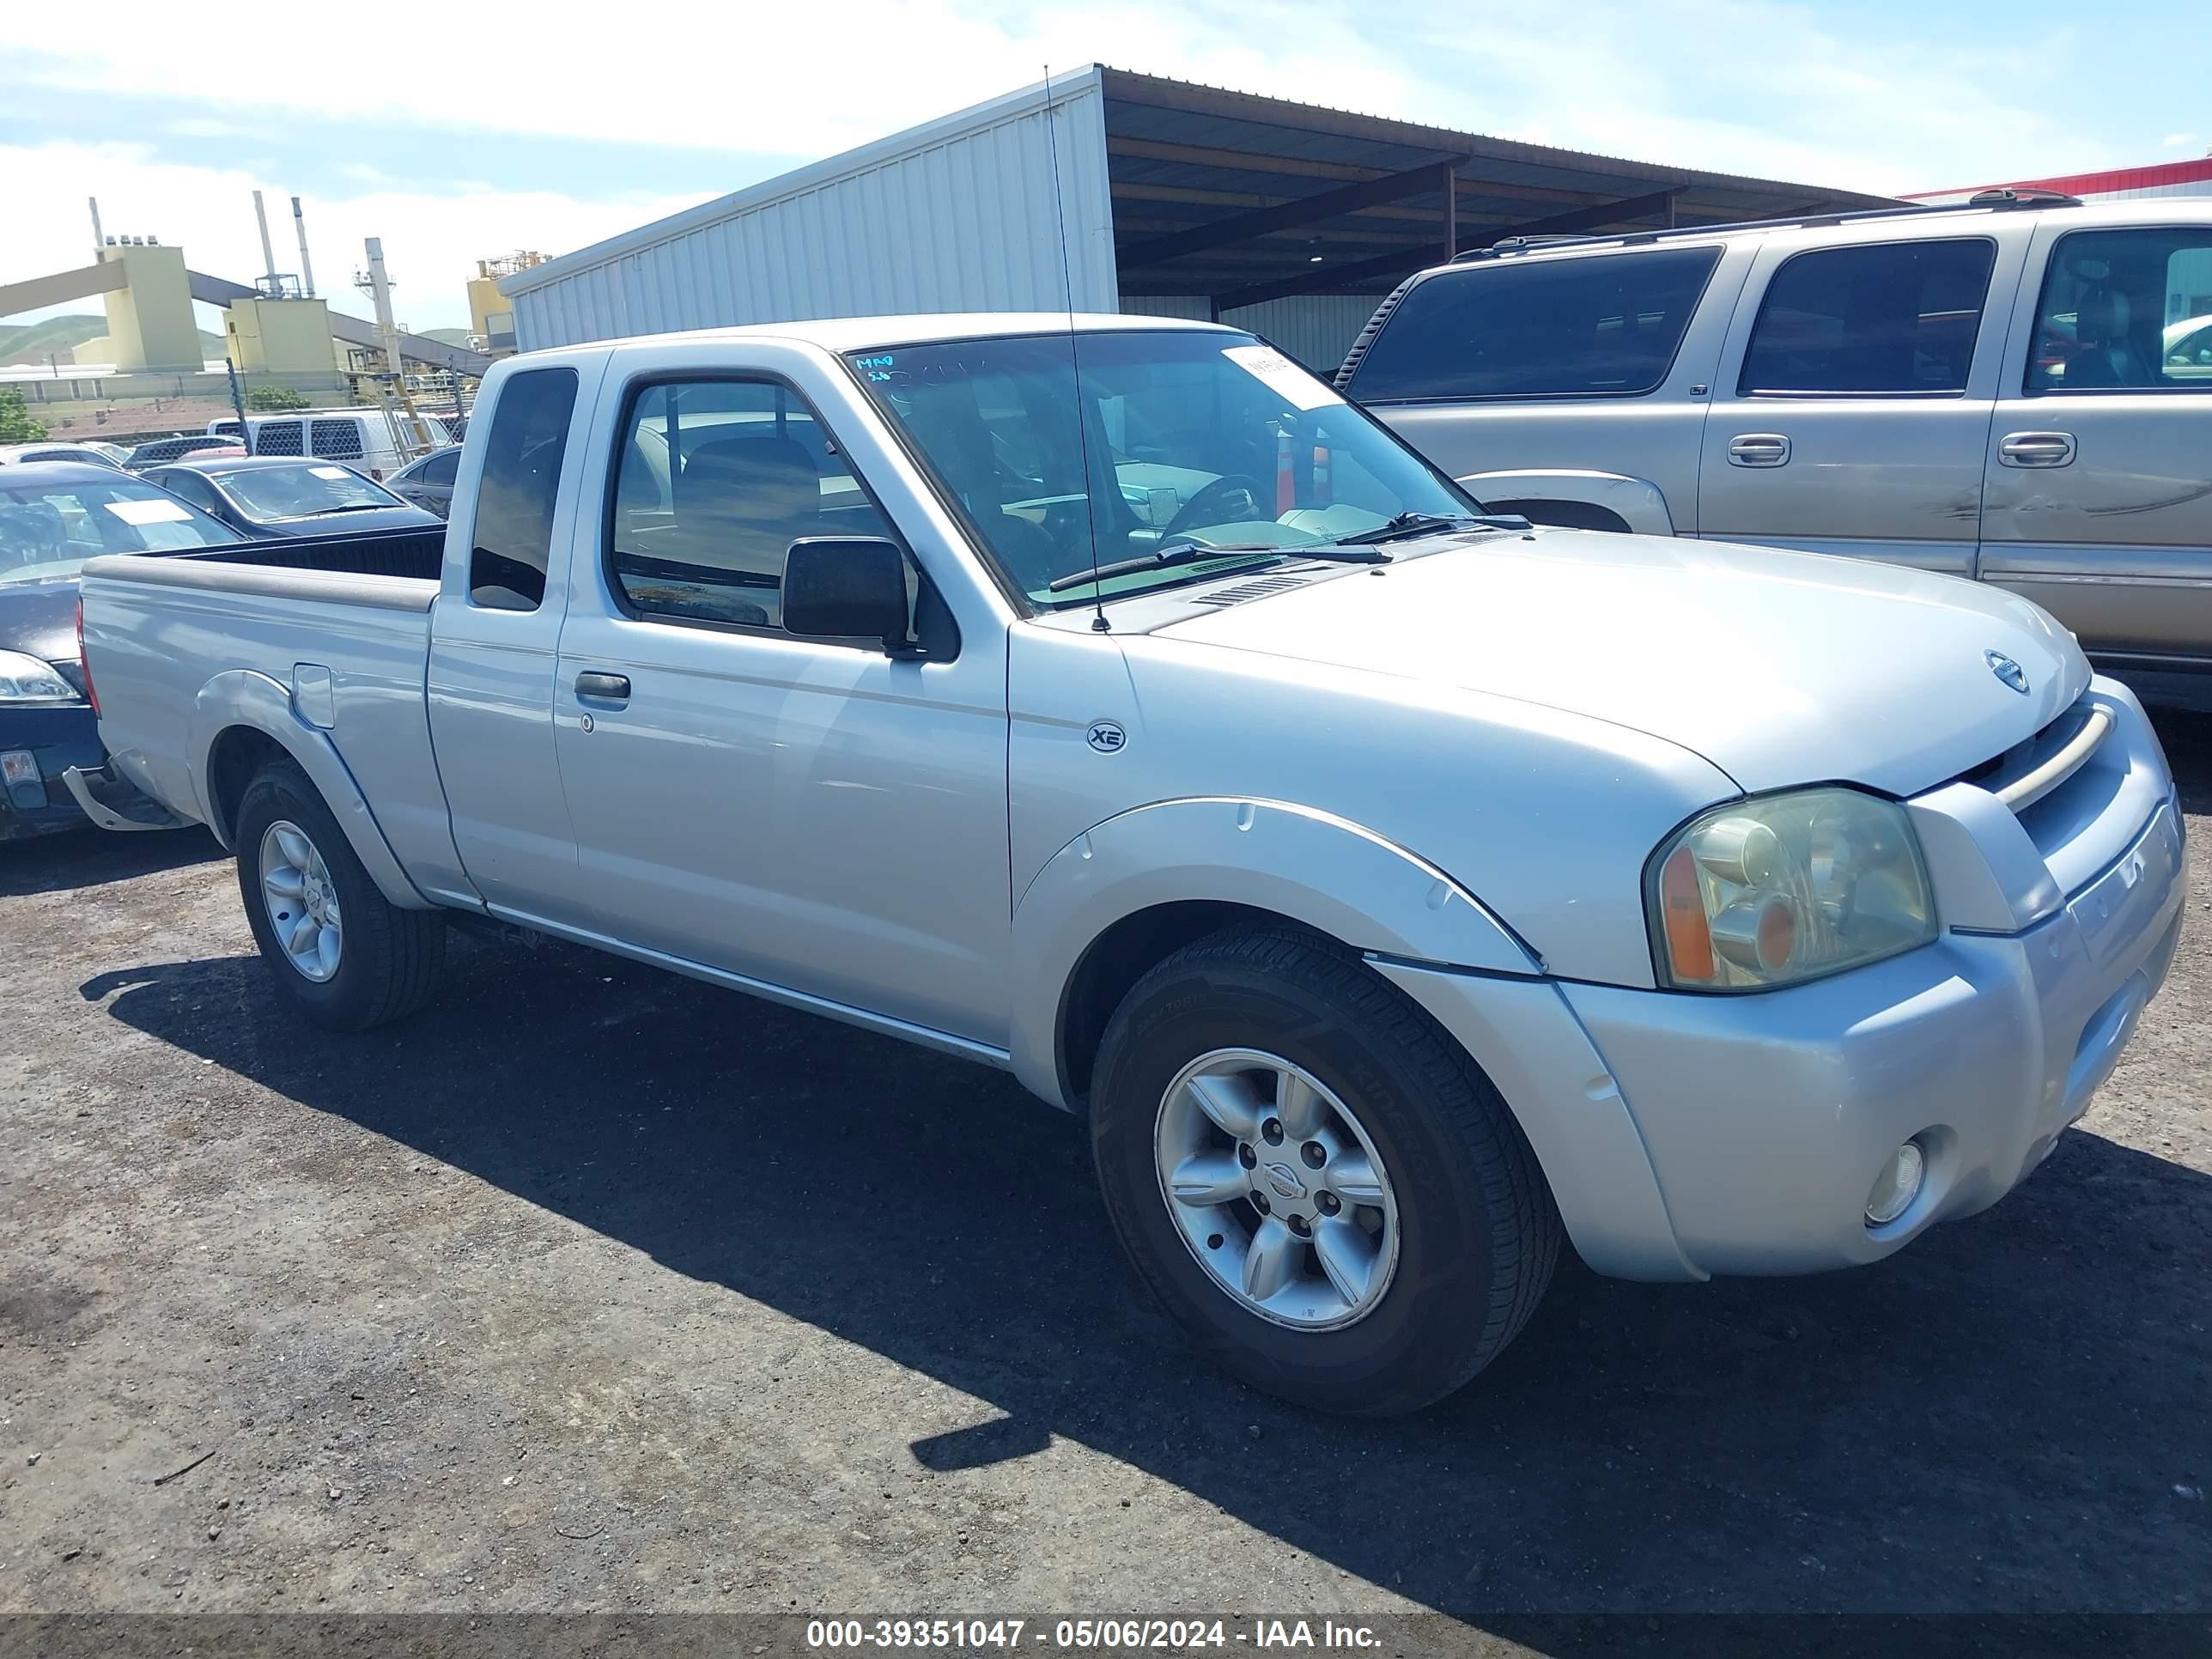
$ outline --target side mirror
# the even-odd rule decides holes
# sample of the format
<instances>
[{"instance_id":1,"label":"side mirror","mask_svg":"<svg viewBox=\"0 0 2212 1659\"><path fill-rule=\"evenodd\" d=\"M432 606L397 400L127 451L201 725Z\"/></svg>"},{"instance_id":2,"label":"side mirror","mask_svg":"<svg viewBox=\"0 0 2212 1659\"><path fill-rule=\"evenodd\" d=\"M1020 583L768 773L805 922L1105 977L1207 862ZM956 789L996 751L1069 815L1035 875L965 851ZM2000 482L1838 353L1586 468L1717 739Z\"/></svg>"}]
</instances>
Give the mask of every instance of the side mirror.
<instances>
[{"instance_id":1,"label":"side mirror","mask_svg":"<svg viewBox=\"0 0 2212 1659\"><path fill-rule=\"evenodd\" d=\"M787 548L781 583L781 620L787 631L805 636L881 640L888 655L913 654L908 638L909 614L906 558L898 544L884 538L811 537L795 539Z\"/></svg>"}]
</instances>

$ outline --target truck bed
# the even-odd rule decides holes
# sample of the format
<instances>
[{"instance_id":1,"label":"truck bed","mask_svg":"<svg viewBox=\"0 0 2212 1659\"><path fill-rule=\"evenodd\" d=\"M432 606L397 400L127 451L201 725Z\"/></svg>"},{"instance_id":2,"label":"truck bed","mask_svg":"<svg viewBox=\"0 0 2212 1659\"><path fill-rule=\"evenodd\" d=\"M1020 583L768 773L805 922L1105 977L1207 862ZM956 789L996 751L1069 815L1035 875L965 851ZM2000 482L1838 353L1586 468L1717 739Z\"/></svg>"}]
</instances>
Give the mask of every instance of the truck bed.
<instances>
[{"instance_id":1,"label":"truck bed","mask_svg":"<svg viewBox=\"0 0 2212 1659\"><path fill-rule=\"evenodd\" d=\"M273 700L303 726L298 743L328 744L370 801L395 854L451 864L453 855L431 751L425 698L431 609L437 594L445 531L440 529L254 542L173 555L105 556L86 564L82 584L85 637L101 703L103 732L118 773L185 817L210 816L207 772L213 745L248 702Z\"/></svg>"},{"instance_id":2,"label":"truck bed","mask_svg":"<svg viewBox=\"0 0 2212 1659\"><path fill-rule=\"evenodd\" d=\"M256 541L154 556L198 562L436 580L440 575L447 532L443 525L432 528L370 531L349 535Z\"/></svg>"}]
</instances>

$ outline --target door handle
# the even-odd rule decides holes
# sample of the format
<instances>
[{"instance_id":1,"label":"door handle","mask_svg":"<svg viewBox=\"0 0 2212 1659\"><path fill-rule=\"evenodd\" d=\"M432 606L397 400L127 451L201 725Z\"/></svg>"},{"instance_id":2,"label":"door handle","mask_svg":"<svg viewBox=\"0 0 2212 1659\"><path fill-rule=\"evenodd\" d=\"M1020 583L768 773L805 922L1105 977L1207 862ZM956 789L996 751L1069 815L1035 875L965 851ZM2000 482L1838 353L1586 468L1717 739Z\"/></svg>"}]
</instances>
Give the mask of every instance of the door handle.
<instances>
[{"instance_id":1,"label":"door handle","mask_svg":"<svg viewBox=\"0 0 2212 1659\"><path fill-rule=\"evenodd\" d=\"M627 702L631 693L630 681L627 676L599 672L580 672L574 683L574 690L578 697L610 702Z\"/></svg>"},{"instance_id":2,"label":"door handle","mask_svg":"<svg viewBox=\"0 0 2212 1659\"><path fill-rule=\"evenodd\" d=\"M2005 435L1998 444L1998 456L2001 465L2027 468L2061 467L2070 464L2076 455L2075 440L2070 433L2053 431L2014 433Z\"/></svg>"},{"instance_id":3,"label":"door handle","mask_svg":"<svg viewBox=\"0 0 2212 1659\"><path fill-rule=\"evenodd\" d=\"M1778 434L1749 434L1734 437L1728 446L1728 460L1732 465L1747 467L1775 467L1787 464L1791 453L1791 441L1788 436Z\"/></svg>"}]
</instances>

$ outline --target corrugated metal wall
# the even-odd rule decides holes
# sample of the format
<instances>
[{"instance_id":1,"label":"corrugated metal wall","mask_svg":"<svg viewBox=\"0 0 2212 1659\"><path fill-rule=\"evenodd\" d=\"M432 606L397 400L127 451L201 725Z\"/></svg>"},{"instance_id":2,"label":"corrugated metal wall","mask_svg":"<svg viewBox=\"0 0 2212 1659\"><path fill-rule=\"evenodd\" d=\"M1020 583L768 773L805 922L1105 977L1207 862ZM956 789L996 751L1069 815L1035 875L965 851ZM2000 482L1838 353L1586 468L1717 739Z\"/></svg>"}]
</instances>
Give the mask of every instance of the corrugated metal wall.
<instances>
[{"instance_id":1,"label":"corrugated metal wall","mask_svg":"<svg viewBox=\"0 0 2212 1659\"><path fill-rule=\"evenodd\" d=\"M1054 130L1048 131L1046 88L1037 86L831 159L510 278L519 344L525 349L677 330L838 316L989 310L1115 310L1117 295L1105 146L1103 100L1096 69L1051 83Z\"/></svg>"},{"instance_id":2,"label":"corrugated metal wall","mask_svg":"<svg viewBox=\"0 0 2212 1659\"><path fill-rule=\"evenodd\" d=\"M1221 322L1260 334L1306 367L1324 375L1333 374L1380 302L1379 296L1302 295L1265 301L1258 305L1224 311ZM1210 301L1204 296L1121 296L1119 309L1127 313L1202 320L1210 318Z\"/></svg>"}]
</instances>

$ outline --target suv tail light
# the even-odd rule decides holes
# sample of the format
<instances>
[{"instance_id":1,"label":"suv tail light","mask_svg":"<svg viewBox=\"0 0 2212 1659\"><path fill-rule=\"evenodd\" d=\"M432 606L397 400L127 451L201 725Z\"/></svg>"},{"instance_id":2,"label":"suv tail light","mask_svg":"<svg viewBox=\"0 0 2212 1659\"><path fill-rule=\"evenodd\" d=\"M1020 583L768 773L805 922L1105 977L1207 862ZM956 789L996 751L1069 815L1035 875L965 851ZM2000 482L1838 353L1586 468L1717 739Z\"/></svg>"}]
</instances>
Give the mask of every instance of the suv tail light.
<instances>
[{"instance_id":1,"label":"suv tail light","mask_svg":"<svg viewBox=\"0 0 2212 1659\"><path fill-rule=\"evenodd\" d=\"M96 718L100 717L100 710L84 645L83 600L80 592L76 607L76 629L84 696Z\"/></svg>"}]
</instances>

